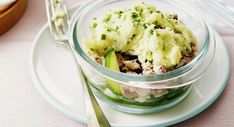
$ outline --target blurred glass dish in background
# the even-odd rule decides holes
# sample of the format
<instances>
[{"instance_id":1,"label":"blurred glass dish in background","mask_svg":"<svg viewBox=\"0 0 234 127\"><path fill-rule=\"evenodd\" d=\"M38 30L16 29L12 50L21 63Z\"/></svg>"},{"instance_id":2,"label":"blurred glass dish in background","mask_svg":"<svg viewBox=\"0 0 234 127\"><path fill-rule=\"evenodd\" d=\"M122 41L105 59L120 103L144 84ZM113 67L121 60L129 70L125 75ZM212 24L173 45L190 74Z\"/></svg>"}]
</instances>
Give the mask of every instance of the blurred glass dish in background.
<instances>
[{"instance_id":1,"label":"blurred glass dish in background","mask_svg":"<svg viewBox=\"0 0 234 127\"><path fill-rule=\"evenodd\" d=\"M190 7L195 9L202 14L203 14L203 18L207 20L221 35L225 34L225 35L234 33L234 1L232 0L192 0L193 2L186 0L182 0L178 2L182 3L180 4L184 4L187 6L189 5Z\"/></svg>"}]
</instances>

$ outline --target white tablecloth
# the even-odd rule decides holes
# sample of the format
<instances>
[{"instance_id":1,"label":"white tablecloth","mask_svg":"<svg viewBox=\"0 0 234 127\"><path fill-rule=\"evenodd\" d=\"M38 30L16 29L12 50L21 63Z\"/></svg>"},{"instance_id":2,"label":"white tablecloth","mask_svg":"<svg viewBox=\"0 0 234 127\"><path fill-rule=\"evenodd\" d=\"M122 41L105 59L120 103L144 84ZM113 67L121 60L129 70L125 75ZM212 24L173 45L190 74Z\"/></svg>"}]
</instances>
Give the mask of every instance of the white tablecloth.
<instances>
[{"instance_id":1,"label":"white tablecloth","mask_svg":"<svg viewBox=\"0 0 234 127\"><path fill-rule=\"evenodd\" d=\"M0 127L81 127L86 126L67 117L56 110L51 106L42 98L34 87L30 77L28 68L29 54L30 49L32 45L33 40L38 31L46 22L46 15L44 5L44 0L29 0L29 5L27 10L25 14L22 19L18 22L16 26L4 35L0 37ZM225 126L229 127L234 126L234 122L233 118L234 114L234 79L233 75L234 69L232 65L231 70L231 75L227 87L224 92L218 100L209 108L200 114L186 121L176 125L177 126L185 127L189 126L198 127L220 127ZM234 34L223 34L222 36L230 52L231 61L234 62ZM86 0L67 0L69 7L75 6L74 2L78 3Z\"/></svg>"}]
</instances>

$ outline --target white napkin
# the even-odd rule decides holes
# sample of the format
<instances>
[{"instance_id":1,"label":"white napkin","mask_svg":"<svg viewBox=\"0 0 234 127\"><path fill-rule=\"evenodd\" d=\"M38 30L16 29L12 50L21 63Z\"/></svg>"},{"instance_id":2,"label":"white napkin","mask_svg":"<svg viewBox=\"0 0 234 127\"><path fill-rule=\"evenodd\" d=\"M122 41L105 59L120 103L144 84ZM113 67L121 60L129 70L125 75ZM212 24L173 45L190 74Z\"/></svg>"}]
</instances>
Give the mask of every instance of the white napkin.
<instances>
[{"instance_id":1,"label":"white napkin","mask_svg":"<svg viewBox=\"0 0 234 127\"><path fill-rule=\"evenodd\" d=\"M0 0L0 11L2 11L6 9L17 0Z\"/></svg>"}]
</instances>

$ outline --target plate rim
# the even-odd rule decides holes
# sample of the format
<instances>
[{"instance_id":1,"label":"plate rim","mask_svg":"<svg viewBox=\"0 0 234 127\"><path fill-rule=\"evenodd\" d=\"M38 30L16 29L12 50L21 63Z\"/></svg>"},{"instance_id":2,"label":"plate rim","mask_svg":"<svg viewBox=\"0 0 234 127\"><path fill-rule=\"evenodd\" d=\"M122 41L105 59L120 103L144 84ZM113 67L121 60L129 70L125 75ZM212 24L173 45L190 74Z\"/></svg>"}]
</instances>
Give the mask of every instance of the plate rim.
<instances>
[{"instance_id":1,"label":"plate rim","mask_svg":"<svg viewBox=\"0 0 234 127\"><path fill-rule=\"evenodd\" d=\"M38 40L43 32L47 29L48 25L48 23L46 23L39 31L34 40L30 51L29 60L29 70L31 78L33 82L33 84L42 97L53 107L61 113L64 114L69 117L76 121L83 123L86 123L86 118L82 116L80 116L67 109L63 106L57 103L56 100L55 101L45 89L44 91L42 86L41 88L41 84L42 84L38 77L37 73L34 66L35 65L34 63L36 47L38 44ZM227 56L227 63L226 70L227 70L225 78L218 92L211 98L207 101L203 103L201 103L198 107L193 110L182 115L183 116L172 118L174 119L167 120L163 122L155 124L156 123L150 124L139 125L134 125L136 127L140 127L144 126L148 127L161 126L167 126L175 124L189 119L195 116L203 111L213 104L218 98L222 93L227 85L228 82L230 77L230 55L224 42L219 35L213 30L216 40L218 37L221 41L222 40L222 45L223 45L225 49L225 53ZM111 124L115 127L124 127L122 126L118 124ZM69 10L78 8L81 4L79 4ZM129 127L133 125L126 125L125 126L125 127Z\"/></svg>"}]
</instances>

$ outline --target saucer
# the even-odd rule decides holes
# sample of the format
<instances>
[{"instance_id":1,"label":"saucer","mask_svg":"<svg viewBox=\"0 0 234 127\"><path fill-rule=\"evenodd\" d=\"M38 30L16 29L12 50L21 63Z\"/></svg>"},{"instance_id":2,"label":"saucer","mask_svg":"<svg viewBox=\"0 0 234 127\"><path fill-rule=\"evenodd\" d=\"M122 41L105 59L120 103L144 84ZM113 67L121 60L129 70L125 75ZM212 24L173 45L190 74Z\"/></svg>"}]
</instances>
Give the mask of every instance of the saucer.
<instances>
[{"instance_id":1,"label":"saucer","mask_svg":"<svg viewBox=\"0 0 234 127\"><path fill-rule=\"evenodd\" d=\"M31 50L29 62L31 76L34 83L35 87L44 98L56 109L75 120L85 123L86 119L85 107L82 90L78 73L76 69L76 63L69 48L54 41L49 32L48 25L45 25L40 31L35 39ZM178 123L194 116L206 109L218 98L223 91L229 78L230 70L230 61L228 53L223 41L217 33L213 30L216 40L216 51L214 59L209 68L202 78L195 82L191 91L187 97L179 104L167 110L152 114L138 115L123 113L115 110L104 104L98 100L99 103L108 120L113 127L141 127L166 126Z\"/></svg>"}]
</instances>

